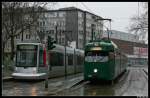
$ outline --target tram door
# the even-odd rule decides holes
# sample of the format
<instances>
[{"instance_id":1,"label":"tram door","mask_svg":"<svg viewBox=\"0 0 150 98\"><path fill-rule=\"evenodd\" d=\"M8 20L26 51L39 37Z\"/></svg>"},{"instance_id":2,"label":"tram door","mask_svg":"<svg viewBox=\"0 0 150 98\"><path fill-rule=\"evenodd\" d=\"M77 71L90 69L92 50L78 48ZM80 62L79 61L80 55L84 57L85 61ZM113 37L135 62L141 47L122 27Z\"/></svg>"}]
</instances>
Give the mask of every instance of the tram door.
<instances>
[{"instance_id":1,"label":"tram door","mask_svg":"<svg viewBox=\"0 0 150 98\"><path fill-rule=\"evenodd\" d=\"M46 73L48 70L48 64L45 65L44 62L44 58L43 60L44 56L44 50L42 46L39 46L39 51L38 62L39 60L38 65L38 73ZM47 59L47 56L46 57Z\"/></svg>"}]
</instances>

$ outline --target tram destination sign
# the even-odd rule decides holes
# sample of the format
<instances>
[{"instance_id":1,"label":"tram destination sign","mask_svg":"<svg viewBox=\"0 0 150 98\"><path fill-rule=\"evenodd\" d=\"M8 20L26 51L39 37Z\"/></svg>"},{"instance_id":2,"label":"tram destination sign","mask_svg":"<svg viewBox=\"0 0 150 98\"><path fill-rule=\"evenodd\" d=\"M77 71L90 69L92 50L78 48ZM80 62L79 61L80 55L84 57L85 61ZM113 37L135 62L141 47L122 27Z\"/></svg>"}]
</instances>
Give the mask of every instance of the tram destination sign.
<instances>
[{"instance_id":1,"label":"tram destination sign","mask_svg":"<svg viewBox=\"0 0 150 98\"><path fill-rule=\"evenodd\" d=\"M35 45L18 45L17 48L22 50L23 49L29 49L34 50L38 47Z\"/></svg>"}]
</instances>

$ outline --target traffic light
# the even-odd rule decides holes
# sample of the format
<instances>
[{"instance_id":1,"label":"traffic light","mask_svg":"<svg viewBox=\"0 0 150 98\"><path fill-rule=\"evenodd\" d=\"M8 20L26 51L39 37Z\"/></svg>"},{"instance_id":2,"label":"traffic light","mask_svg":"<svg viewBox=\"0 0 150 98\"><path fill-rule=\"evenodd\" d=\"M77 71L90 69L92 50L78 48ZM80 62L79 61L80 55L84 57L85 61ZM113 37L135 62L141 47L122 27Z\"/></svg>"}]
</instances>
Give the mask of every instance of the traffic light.
<instances>
[{"instance_id":1,"label":"traffic light","mask_svg":"<svg viewBox=\"0 0 150 98\"><path fill-rule=\"evenodd\" d=\"M57 46L53 46L55 45L53 44L57 42L55 41L49 36L48 37L48 50L50 50L56 47Z\"/></svg>"}]
</instances>

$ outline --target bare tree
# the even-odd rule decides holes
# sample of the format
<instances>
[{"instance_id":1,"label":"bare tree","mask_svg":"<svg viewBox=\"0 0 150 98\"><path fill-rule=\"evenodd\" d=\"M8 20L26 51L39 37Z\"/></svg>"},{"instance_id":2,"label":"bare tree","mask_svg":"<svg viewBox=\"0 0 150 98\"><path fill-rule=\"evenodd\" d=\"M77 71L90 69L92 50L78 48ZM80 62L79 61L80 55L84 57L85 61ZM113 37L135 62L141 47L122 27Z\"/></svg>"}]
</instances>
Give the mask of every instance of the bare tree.
<instances>
[{"instance_id":1,"label":"bare tree","mask_svg":"<svg viewBox=\"0 0 150 98\"><path fill-rule=\"evenodd\" d=\"M142 13L139 15L133 16L131 19L131 24L129 28L130 33L131 32L134 32L137 36L141 37L141 40L144 40L146 37L147 32L148 34L148 2L143 2L145 3L139 3L142 5L143 9Z\"/></svg>"},{"instance_id":2,"label":"bare tree","mask_svg":"<svg viewBox=\"0 0 150 98\"><path fill-rule=\"evenodd\" d=\"M48 3L46 2L42 3L44 2L2 2L2 41L3 53L6 44L9 39L10 39L11 45L11 60L13 60L14 54L14 38L18 35L25 33L25 32L32 33L32 29L36 29L38 27L37 23L40 15L41 15L42 11L43 11L47 10L45 8Z\"/></svg>"}]
</instances>

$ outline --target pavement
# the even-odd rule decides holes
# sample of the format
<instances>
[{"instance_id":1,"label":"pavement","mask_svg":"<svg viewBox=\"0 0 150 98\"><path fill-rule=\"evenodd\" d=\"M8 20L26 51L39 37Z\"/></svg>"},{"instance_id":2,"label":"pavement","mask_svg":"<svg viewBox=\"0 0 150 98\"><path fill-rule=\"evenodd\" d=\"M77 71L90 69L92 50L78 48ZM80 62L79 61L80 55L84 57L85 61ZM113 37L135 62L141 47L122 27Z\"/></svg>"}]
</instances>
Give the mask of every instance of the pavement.
<instances>
[{"instance_id":1,"label":"pavement","mask_svg":"<svg viewBox=\"0 0 150 98\"><path fill-rule=\"evenodd\" d=\"M144 70L148 73L148 69L145 68Z\"/></svg>"},{"instance_id":2,"label":"pavement","mask_svg":"<svg viewBox=\"0 0 150 98\"><path fill-rule=\"evenodd\" d=\"M25 81L19 80L15 81L3 82L3 92L2 92L4 96L7 95L5 96L16 95L18 96L19 95L23 96L21 95L35 95L33 96L38 95L36 96L41 95L51 95L49 96L53 95L56 96L54 95L59 95L59 93L64 92L62 91L67 90L71 88L75 85L79 83L79 82L83 80L83 73L77 73L79 74L67 75L67 77L60 77L48 79L48 81L46 82L45 80L35 81ZM3 80L10 80L13 78L11 77L7 77L3 78ZM48 88L45 88L47 82L48 82Z\"/></svg>"},{"instance_id":3,"label":"pavement","mask_svg":"<svg viewBox=\"0 0 150 98\"><path fill-rule=\"evenodd\" d=\"M64 79L59 78L57 81L57 82L52 81L54 82L49 81L48 88L48 93L46 94L51 95L56 95L60 92L66 89L68 89L72 87L78 83L83 80L83 76L73 77L69 77L68 75L68 78Z\"/></svg>"},{"instance_id":4,"label":"pavement","mask_svg":"<svg viewBox=\"0 0 150 98\"><path fill-rule=\"evenodd\" d=\"M143 70L144 70L147 75L148 75L148 68L144 68Z\"/></svg>"},{"instance_id":5,"label":"pavement","mask_svg":"<svg viewBox=\"0 0 150 98\"><path fill-rule=\"evenodd\" d=\"M5 81L10 81L14 78L12 77L2 77L2 80Z\"/></svg>"}]
</instances>

